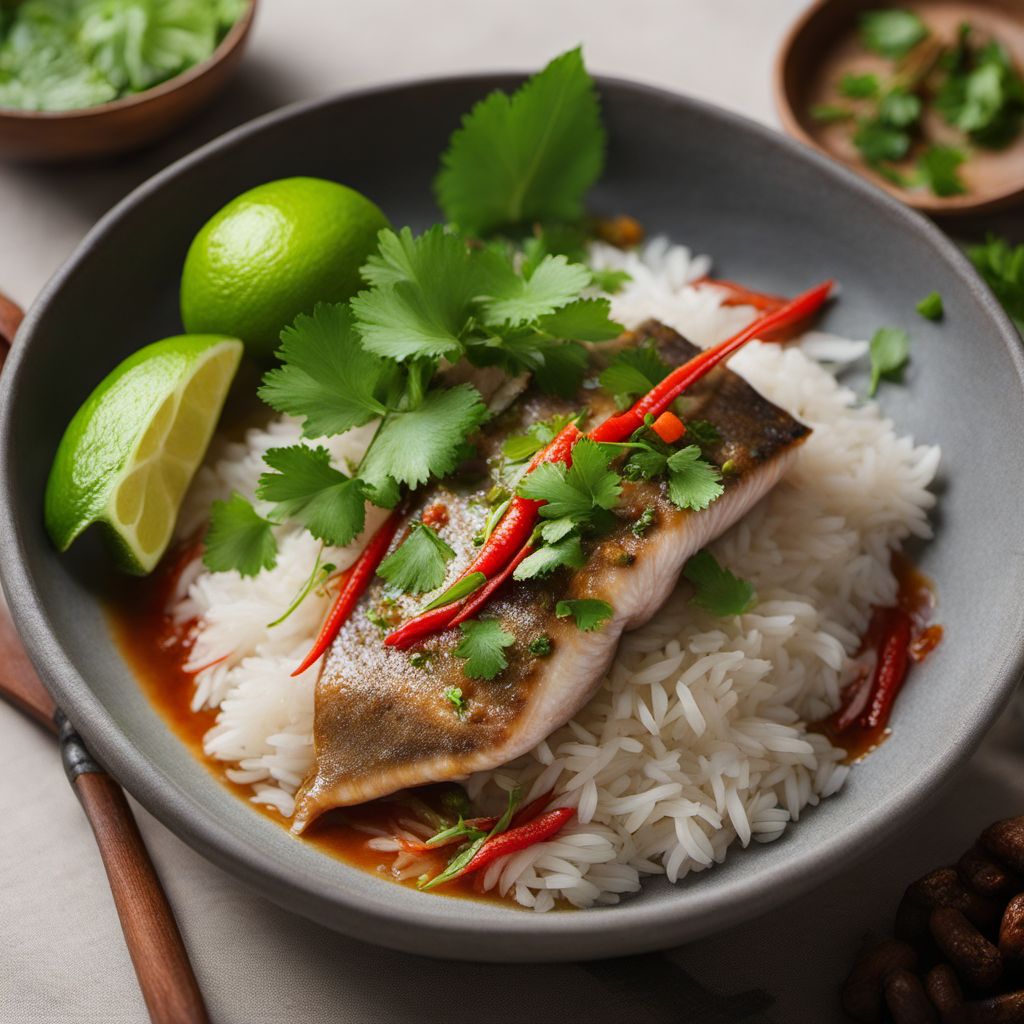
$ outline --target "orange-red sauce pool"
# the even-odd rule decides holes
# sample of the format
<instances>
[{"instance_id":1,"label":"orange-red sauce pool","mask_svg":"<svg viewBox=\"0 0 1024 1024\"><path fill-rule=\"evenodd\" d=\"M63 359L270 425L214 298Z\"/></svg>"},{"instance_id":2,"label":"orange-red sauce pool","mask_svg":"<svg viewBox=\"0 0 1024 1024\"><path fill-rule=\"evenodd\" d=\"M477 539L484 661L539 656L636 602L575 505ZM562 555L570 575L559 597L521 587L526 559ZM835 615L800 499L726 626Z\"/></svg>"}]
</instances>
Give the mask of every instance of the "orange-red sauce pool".
<instances>
[{"instance_id":1,"label":"orange-red sauce pool","mask_svg":"<svg viewBox=\"0 0 1024 1024\"><path fill-rule=\"evenodd\" d=\"M194 688L194 675L183 670L188 655L187 628L176 627L165 611L181 562L172 560L146 581L127 581L124 590L109 605L109 617L116 642L147 695L171 729L220 782L258 812L287 830L290 823L275 808L250 801L250 788L232 782L225 773L225 765L204 755L202 737L215 724L215 710L191 711L190 702ZM353 822L383 827L395 812L393 805L375 802L358 807L324 814L298 841L308 842L329 855L382 878L415 888L416 878L400 880L392 875L390 862L395 855L370 848L367 834L355 828ZM513 900L476 890L476 875L456 880L435 891L445 895L499 902L504 906L519 907ZM432 873L443 868L451 849L438 853Z\"/></svg>"}]
</instances>

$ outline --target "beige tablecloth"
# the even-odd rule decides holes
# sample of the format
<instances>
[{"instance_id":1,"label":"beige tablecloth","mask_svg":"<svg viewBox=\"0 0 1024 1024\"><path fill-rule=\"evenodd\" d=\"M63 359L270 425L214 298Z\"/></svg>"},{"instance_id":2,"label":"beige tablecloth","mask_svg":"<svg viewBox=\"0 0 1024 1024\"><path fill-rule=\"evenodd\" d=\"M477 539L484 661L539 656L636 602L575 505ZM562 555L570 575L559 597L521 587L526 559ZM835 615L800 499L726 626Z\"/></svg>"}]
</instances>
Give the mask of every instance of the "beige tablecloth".
<instances>
[{"instance_id":1,"label":"beige tablecloth","mask_svg":"<svg viewBox=\"0 0 1024 1024\"><path fill-rule=\"evenodd\" d=\"M730 1024L737 1021L812 1024L839 1020L836 987L865 932L886 927L905 882L934 864L955 856L985 822L1024 807L1020 769L1022 723L1008 714L952 786L901 838L798 903L710 940L668 953L581 965L513 967L446 964L387 952L346 939L279 910L197 855L139 808L138 819L178 916L213 1017L223 1024L410 1022L588 1022L592 1024ZM582 40L591 69L679 89L774 124L770 71L779 42L805 0L519 0L501 5L483 0L382 0L342 4L334 0L264 0L246 65L228 95L185 134L141 155L74 168L0 167L0 287L26 306L94 221L135 184L225 128L287 102L378 82L460 70L536 68L556 53ZM0 704L0 1023L133 1024L146 1020L94 843L65 779L51 738Z\"/></svg>"}]
</instances>

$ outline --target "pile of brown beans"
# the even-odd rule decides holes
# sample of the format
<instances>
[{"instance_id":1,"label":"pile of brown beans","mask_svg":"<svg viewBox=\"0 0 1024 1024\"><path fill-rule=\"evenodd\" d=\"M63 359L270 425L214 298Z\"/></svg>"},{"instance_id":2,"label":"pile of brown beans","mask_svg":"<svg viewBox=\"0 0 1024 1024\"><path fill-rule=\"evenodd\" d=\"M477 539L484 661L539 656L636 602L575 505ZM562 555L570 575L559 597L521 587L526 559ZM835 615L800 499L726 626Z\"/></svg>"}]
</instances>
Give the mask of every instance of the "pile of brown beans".
<instances>
[{"instance_id":1,"label":"pile of brown beans","mask_svg":"<svg viewBox=\"0 0 1024 1024\"><path fill-rule=\"evenodd\" d=\"M843 984L842 1003L849 1017L864 1024L891 1020L895 1024L1024 1024L1024 816L991 824L954 867L938 868L909 885L898 908L894 928L895 936L865 951Z\"/></svg>"}]
</instances>

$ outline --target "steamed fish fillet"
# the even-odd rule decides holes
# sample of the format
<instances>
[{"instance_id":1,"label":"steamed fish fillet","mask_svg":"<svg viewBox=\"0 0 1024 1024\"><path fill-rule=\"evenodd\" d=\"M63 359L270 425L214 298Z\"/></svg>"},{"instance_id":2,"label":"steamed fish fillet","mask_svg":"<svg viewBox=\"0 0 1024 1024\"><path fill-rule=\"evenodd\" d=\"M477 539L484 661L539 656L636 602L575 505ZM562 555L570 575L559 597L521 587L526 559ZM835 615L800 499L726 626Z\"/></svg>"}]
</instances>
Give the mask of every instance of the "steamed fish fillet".
<instances>
[{"instance_id":1,"label":"steamed fish fillet","mask_svg":"<svg viewBox=\"0 0 1024 1024\"><path fill-rule=\"evenodd\" d=\"M325 657L315 694L314 767L297 795L293 828L299 832L330 808L361 803L408 787L454 779L504 764L523 754L576 714L594 694L614 657L621 633L647 623L671 593L688 558L734 524L779 481L809 429L761 396L739 376L721 367L693 386L686 399L686 418L708 420L723 438L707 452L718 465L731 461L723 495L703 512L680 511L669 501L663 481L625 482L613 530L584 547L589 559L580 571L559 570L548 579L509 583L484 611L515 636L515 644L505 650L508 667L493 680L469 680L453 651L462 638L458 629L449 630L406 652L383 646L384 630L366 615L399 622L416 613L433 595L402 597L390 605L382 580L375 581ZM476 479L461 486L447 483L418 494L410 521L432 506L443 505L449 521L439 532L455 551L444 586L448 586L477 553L472 540L488 515L484 496L497 481L492 472L504 441L538 420L588 407L591 426L616 411L604 392L586 388L573 402L530 393L486 427ZM668 365L683 363L699 351L670 329L652 321L627 336L630 344L652 339ZM557 601L586 598L606 600L615 612L599 631L581 632L570 618L555 617ZM541 635L551 638L551 653L544 658L530 654L530 642ZM647 507L654 510L653 524L638 538L631 528ZM458 686L467 705L461 718L444 692Z\"/></svg>"}]
</instances>

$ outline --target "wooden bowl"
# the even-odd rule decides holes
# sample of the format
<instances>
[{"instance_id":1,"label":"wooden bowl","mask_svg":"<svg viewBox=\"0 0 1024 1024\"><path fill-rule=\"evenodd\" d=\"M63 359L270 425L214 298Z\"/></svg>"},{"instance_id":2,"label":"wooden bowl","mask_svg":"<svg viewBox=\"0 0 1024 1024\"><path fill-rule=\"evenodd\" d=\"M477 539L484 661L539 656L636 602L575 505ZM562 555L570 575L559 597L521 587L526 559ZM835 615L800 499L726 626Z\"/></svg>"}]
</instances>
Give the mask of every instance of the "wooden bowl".
<instances>
[{"instance_id":1,"label":"wooden bowl","mask_svg":"<svg viewBox=\"0 0 1024 1024\"><path fill-rule=\"evenodd\" d=\"M961 196L938 197L925 190L909 190L890 182L866 165L853 145L848 124L820 124L809 115L814 104L836 101L835 84L844 72L884 72L891 69L891 62L864 50L857 40L857 20L864 11L894 6L916 11L937 36L952 40L960 23L966 21L1000 40L1007 47L1019 67L1024 67L1024 3L1020 0L910 0L888 3L884 0L819 0L802 16L789 33L778 56L775 69L775 98L783 126L791 135L848 166L909 205L932 216L956 215L1000 209L1024 197L1024 133L1002 151L973 148L960 173L969 191ZM925 132L936 140L950 141L950 129L934 111L925 111Z\"/></svg>"},{"instance_id":2,"label":"wooden bowl","mask_svg":"<svg viewBox=\"0 0 1024 1024\"><path fill-rule=\"evenodd\" d=\"M93 107L68 111L46 112L0 109L0 158L53 162L104 156L141 147L169 134L203 108L222 89L240 61L255 13L256 0L250 0L248 8L207 60L146 91Z\"/></svg>"}]
</instances>

